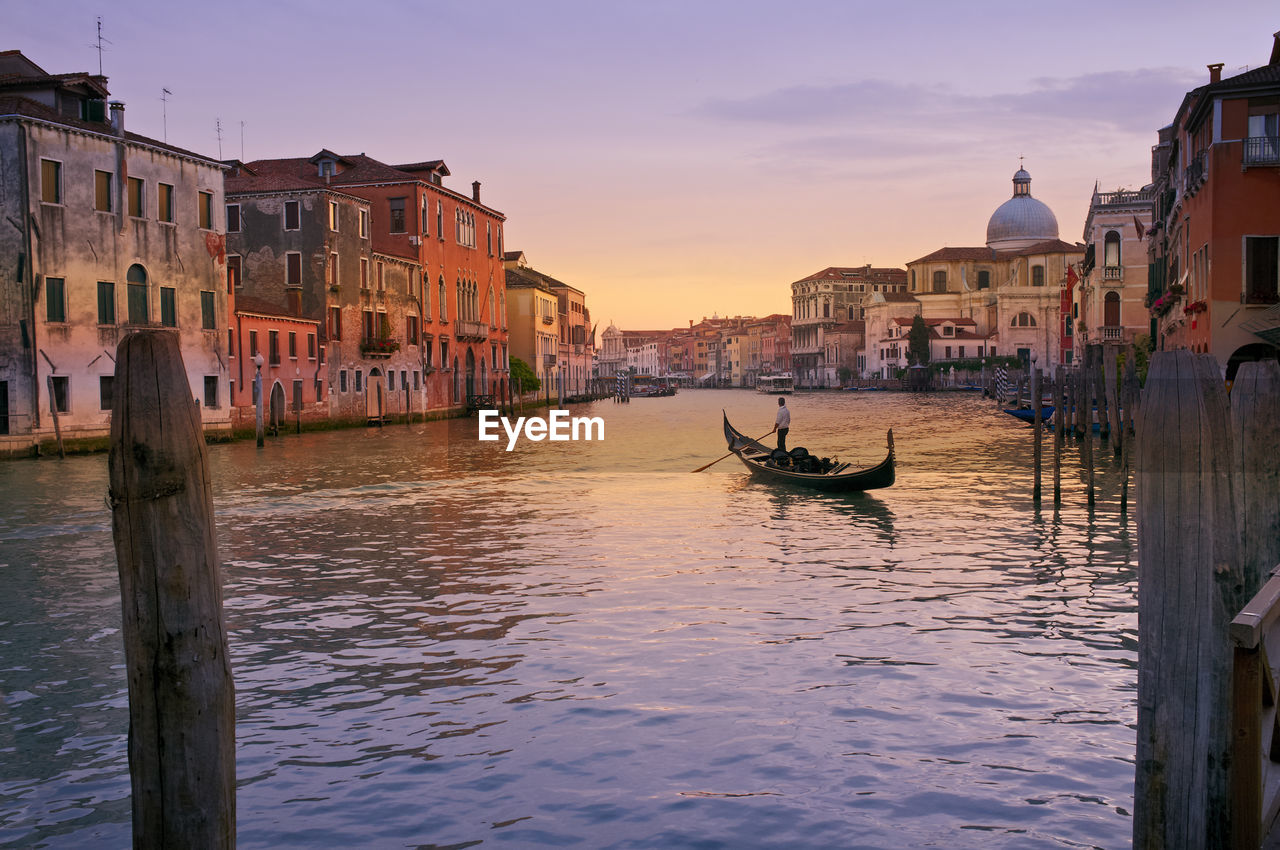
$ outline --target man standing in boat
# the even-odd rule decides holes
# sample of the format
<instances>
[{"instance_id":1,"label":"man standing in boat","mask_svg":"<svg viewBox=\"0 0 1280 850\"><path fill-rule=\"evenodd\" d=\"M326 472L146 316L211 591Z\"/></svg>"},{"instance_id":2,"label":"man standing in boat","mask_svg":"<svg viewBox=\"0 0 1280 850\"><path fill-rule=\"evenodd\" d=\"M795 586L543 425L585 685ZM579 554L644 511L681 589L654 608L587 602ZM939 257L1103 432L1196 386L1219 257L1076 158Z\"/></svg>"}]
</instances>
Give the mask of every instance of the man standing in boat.
<instances>
[{"instance_id":1,"label":"man standing in boat","mask_svg":"<svg viewBox=\"0 0 1280 850\"><path fill-rule=\"evenodd\" d=\"M778 434L777 445L778 450L786 451L786 437L789 430L790 420L790 412L785 403L785 397L779 396L778 401L779 407L773 431Z\"/></svg>"}]
</instances>

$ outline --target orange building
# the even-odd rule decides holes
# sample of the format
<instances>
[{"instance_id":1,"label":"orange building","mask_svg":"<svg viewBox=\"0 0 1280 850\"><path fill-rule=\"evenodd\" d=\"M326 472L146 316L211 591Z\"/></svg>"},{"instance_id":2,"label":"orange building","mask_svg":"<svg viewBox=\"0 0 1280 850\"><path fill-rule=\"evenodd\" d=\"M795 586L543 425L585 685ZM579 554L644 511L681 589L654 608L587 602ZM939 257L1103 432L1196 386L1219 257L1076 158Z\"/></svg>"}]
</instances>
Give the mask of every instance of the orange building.
<instances>
[{"instance_id":1,"label":"orange building","mask_svg":"<svg viewBox=\"0 0 1280 850\"><path fill-rule=\"evenodd\" d=\"M1161 130L1159 144L1152 150L1155 199L1148 302L1152 312L1152 329L1157 348L1186 348L1215 355L1230 380L1240 362L1276 356L1280 338L1280 37L1277 33L1268 64L1223 80L1221 64L1210 65L1209 83L1186 94L1170 126Z\"/></svg>"}]
</instances>

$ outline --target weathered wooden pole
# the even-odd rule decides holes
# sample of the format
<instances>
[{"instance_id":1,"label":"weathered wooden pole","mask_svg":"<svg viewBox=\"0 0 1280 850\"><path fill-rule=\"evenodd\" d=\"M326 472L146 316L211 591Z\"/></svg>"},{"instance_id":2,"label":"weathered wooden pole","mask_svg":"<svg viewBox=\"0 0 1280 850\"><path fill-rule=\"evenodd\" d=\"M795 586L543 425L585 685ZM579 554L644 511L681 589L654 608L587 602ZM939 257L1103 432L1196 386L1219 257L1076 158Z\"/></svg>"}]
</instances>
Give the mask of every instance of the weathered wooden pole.
<instances>
[{"instance_id":1,"label":"weathered wooden pole","mask_svg":"<svg viewBox=\"0 0 1280 850\"><path fill-rule=\"evenodd\" d=\"M64 446L61 434L57 399L54 387L53 376L49 375L47 378L47 388L49 399L51 417L54 425L56 441L60 458L65 458Z\"/></svg>"},{"instance_id":2,"label":"weathered wooden pole","mask_svg":"<svg viewBox=\"0 0 1280 850\"><path fill-rule=\"evenodd\" d=\"M256 410L256 444L259 448L264 446L264 404L261 371L263 360L261 353L254 356L255 369L254 391Z\"/></svg>"},{"instance_id":3,"label":"weathered wooden pole","mask_svg":"<svg viewBox=\"0 0 1280 850\"><path fill-rule=\"evenodd\" d=\"M1056 368L1053 394L1054 404L1054 419L1055 425L1053 442L1054 452L1053 488L1055 505L1061 504L1061 467L1064 417L1063 408L1064 398L1063 385L1065 370L1060 363Z\"/></svg>"},{"instance_id":4,"label":"weathered wooden pole","mask_svg":"<svg viewBox=\"0 0 1280 850\"><path fill-rule=\"evenodd\" d=\"M1121 429L1124 433L1121 454L1121 512L1125 512L1127 508L1134 428L1134 418L1140 392L1136 371L1135 348L1131 345L1128 351L1124 371Z\"/></svg>"},{"instance_id":5,"label":"weathered wooden pole","mask_svg":"<svg viewBox=\"0 0 1280 850\"><path fill-rule=\"evenodd\" d=\"M1138 850L1157 848L1224 848L1230 844L1231 652L1228 623L1245 602L1238 555L1229 412L1220 374L1214 358L1182 350L1154 353L1137 422L1136 453L1139 558L1138 581L1139 629L1137 744L1135 774L1134 847Z\"/></svg>"},{"instance_id":6,"label":"weathered wooden pole","mask_svg":"<svg viewBox=\"0 0 1280 850\"><path fill-rule=\"evenodd\" d=\"M1115 345L1106 345L1103 350L1103 389L1107 401L1108 431L1112 444L1113 453L1119 456L1124 440L1123 429L1121 423L1118 384L1118 352Z\"/></svg>"},{"instance_id":7,"label":"weathered wooden pole","mask_svg":"<svg viewBox=\"0 0 1280 850\"><path fill-rule=\"evenodd\" d=\"M1280 450L1280 364L1273 360L1241 363L1231 391L1231 428L1236 455L1234 468L1239 471L1237 501L1244 588L1246 599L1257 593L1265 583L1272 568L1280 563Z\"/></svg>"},{"instance_id":8,"label":"weathered wooden pole","mask_svg":"<svg viewBox=\"0 0 1280 850\"><path fill-rule=\"evenodd\" d=\"M1083 391L1078 408L1079 412L1078 417L1081 421L1081 460L1085 469L1087 500L1088 506L1094 506L1096 498L1092 429L1093 409L1093 385L1095 374L1093 362L1097 352L1095 346L1087 346L1085 363L1082 368Z\"/></svg>"},{"instance_id":9,"label":"weathered wooden pole","mask_svg":"<svg viewBox=\"0 0 1280 850\"><path fill-rule=\"evenodd\" d=\"M1041 437L1042 415L1042 405L1040 385L1040 371L1033 355L1030 379L1030 388L1033 413L1033 459L1034 471L1033 500L1038 502L1041 498L1042 466L1042 442Z\"/></svg>"},{"instance_id":10,"label":"weathered wooden pole","mask_svg":"<svg viewBox=\"0 0 1280 850\"><path fill-rule=\"evenodd\" d=\"M198 408L194 405L175 333L143 331L127 335L118 347L112 416L109 464L113 533L120 579L130 716L128 750L132 792L133 847L138 848L230 848L235 846L235 751L234 692L222 615L221 580L216 545L208 464Z\"/></svg>"},{"instance_id":11,"label":"weathered wooden pole","mask_svg":"<svg viewBox=\"0 0 1280 850\"><path fill-rule=\"evenodd\" d=\"M1111 430L1110 425L1109 406L1110 398L1107 392L1108 382L1105 370L1106 364L1106 354L1111 347L1104 344L1096 347L1094 362L1095 371L1093 377L1094 394L1097 400L1097 416L1100 438L1105 441L1110 438Z\"/></svg>"}]
</instances>

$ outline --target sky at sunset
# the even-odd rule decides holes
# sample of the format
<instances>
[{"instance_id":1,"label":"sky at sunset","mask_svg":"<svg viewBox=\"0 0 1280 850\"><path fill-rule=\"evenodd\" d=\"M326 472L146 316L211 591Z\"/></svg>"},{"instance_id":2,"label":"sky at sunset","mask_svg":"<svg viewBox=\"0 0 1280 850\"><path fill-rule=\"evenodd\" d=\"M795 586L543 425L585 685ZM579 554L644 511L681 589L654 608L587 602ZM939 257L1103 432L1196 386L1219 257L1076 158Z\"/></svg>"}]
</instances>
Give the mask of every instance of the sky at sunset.
<instances>
[{"instance_id":1,"label":"sky at sunset","mask_svg":"<svg viewBox=\"0 0 1280 850\"><path fill-rule=\"evenodd\" d=\"M483 202L507 215L506 248L525 251L532 266L585 291L594 322L630 328L666 328L707 316L790 312L790 282L832 265L898 266L946 245L982 245L989 214L1010 195L1020 155L1033 178L1032 193L1055 210L1064 240L1079 241L1092 188L1139 187L1150 180L1150 148L1188 90L1208 80L1207 63L1224 62L1224 77L1267 63L1280 12L1274 1L1205 3L819 2L603 2L227 2L198 6L174 2L58 3L56 15L40 3L3 0L1 49L19 49L48 72L98 71L97 15L107 41L101 62L114 98L124 101L129 129L174 144L225 159L309 156L322 148L397 163L443 158L453 174L446 185L465 194L480 179Z\"/></svg>"}]
</instances>

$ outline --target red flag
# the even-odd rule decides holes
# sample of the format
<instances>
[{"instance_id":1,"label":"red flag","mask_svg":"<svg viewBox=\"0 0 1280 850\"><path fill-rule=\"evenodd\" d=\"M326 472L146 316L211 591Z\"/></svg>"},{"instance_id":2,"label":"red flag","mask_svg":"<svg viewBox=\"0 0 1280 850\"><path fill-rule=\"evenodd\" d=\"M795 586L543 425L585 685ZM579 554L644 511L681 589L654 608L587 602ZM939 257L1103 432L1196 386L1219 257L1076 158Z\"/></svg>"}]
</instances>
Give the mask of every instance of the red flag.
<instances>
[{"instance_id":1,"label":"red flag","mask_svg":"<svg viewBox=\"0 0 1280 850\"><path fill-rule=\"evenodd\" d=\"M1068 264L1067 269L1067 285L1069 289L1073 287L1078 282L1078 278L1075 272L1072 264Z\"/></svg>"},{"instance_id":2,"label":"red flag","mask_svg":"<svg viewBox=\"0 0 1280 850\"><path fill-rule=\"evenodd\" d=\"M1138 238L1142 240L1145 236L1145 229L1143 225L1135 214L1133 218Z\"/></svg>"}]
</instances>

